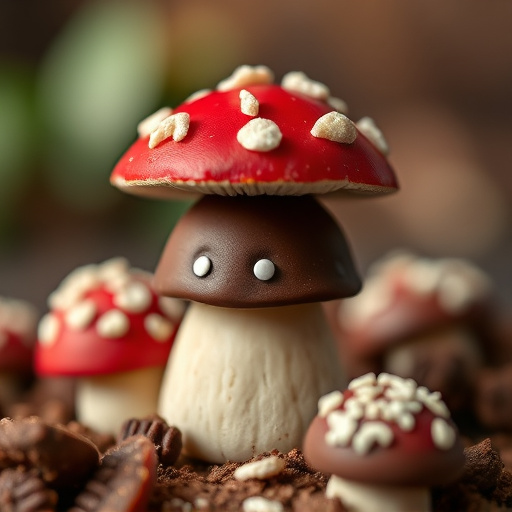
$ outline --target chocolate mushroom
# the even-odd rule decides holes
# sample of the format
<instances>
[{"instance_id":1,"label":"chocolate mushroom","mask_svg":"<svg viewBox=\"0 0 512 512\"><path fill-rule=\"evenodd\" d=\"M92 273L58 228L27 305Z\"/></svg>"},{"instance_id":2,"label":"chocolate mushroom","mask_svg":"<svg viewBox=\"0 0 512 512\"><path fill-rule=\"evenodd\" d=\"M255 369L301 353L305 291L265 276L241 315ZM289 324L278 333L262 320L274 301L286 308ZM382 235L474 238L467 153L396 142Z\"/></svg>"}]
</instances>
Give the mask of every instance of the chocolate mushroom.
<instances>
[{"instance_id":1,"label":"chocolate mushroom","mask_svg":"<svg viewBox=\"0 0 512 512\"><path fill-rule=\"evenodd\" d=\"M32 365L33 353L37 332L37 322L38 316L36 308L31 304L23 300L0 297L0 406L8 405L16 399L22 391L26 389L33 375Z\"/></svg>"},{"instance_id":2,"label":"chocolate mushroom","mask_svg":"<svg viewBox=\"0 0 512 512\"><path fill-rule=\"evenodd\" d=\"M125 419L155 413L161 378L183 310L182 301L168 298L159 298L150 286L150 275L129 267L128 262L120 257L99 264L81 267L72 272L49 298L50 311L41 319L35 357L36 372L42 376L77 376L76 395L76 412L79 420L98 431L116 434Z\"/></svg>"},{"instance_id":3,"label":"chocolate mushroom","mask_svg":"<svg viewBox=\"0 0 512 512\"><path fill-rule=\"evenodd\" d=\"M406 251L398 251L391 254L374 264L369 272L362 291L358 296L341 302L337 314L339 325L339 339L343 352L351 354L350 358L381 370L412 378L422 385L440 391L452 412L459 411L468 405L468 401L472 394L476 373L485 360L484 350L493 298L492 288L489 278L479 269L465 260L453 258L427 259Z\"/></svg>"},{"instance_id":4,"label":"chocolate mushroom","mask_svg":"<svg viewBox=\"0 0 512 512\"><path fill-rule=\"evenodd\" d=\"M315 469L332 475L325 490L329 498L338 497L349 510L365 512L426 512L430 510L430 486L445 485L460 477L464 469L465 460L463 446L448 409L438 392L431 392L411 379L405 379L386 373L379 374L369 373L351 381L346 392L336 391L321 398L319 402L319 412L309 427L303 446L305 460Z\"/></svg>"},{"instance_id":5,"label":"chocolate mushroom","mask_svg":"<svg viewBox=\"0 0 512 512\"><path fill-rule=\"evenodd\" d=\"M172 233L156 271L154 282L158 293L193 300L180 329L162 386L159 413L182 430L186 453L211 461L245 460L257 453L276 448L284 452L298 446L314 413L318 397L343 383L331 335L322 312L320 301L356 293L360 286L344 237L335 222L312 197L236 197L206 196L188 211ZM190 397L201 400L201 407L191 407Z\"/></svg>"},{"instance_id":6,"label":"chocolate mushroom","mask_svg":"<svg viewBox=\"0 0 512 512\"><path fill-rule=\"evenodd\" d=\"M175 109L162 109L139 125L139 138L119 161L112 174L110 182L126 192L155 197L175 197L206 194L178 223L165 248L154 277L154 288L162 295L186 298L192 301L180 330L166 371L160 401L159 414L182 431L185 454L213 462L242 461L260 452L278 449L284 452L298 446L314 413L318 398L344 381L330 331L319 302L352 295L361 287L341 230L311 195L345 190L367 195L388 193L397 189L395 176L386 158L387 146L372 120L354 123L344 114L346 105L331 95L327 87L299 73L286 74L280 86L273 83L273 74L265 67L242 66L214 89L194 96Z\"/></svg>"}]
</instances>

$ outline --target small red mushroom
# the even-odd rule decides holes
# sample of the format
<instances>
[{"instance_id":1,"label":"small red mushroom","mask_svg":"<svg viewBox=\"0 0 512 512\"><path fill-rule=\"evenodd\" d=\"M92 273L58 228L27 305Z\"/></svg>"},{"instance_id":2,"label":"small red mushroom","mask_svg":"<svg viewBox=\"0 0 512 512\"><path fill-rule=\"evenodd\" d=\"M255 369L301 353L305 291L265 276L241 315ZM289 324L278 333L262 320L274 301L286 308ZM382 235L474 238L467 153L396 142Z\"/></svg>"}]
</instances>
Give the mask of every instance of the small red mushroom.
<instances>
[{"instance_id":1,"label":"small red mushroom","mask_svg":"<svg viewBox=\"0 0 512 512\"><path fill-rule=\"evenodd\" d=\"M386 371L400 376L413 378L420 384L440 391L453 413L467 407L476 372L484 361L483 342L493 302L492 286L488 277L479 269L465 260L453 258L425 258L406 251L397 251L377 262L371 267L359 296L341 301L337 314L339 341L342 352L348 355L348 360L358 361L362 367L366 361L369 370Z\"/></svg>"},{"instance_id":2,"label":"small red mushroom","mask_svg":"<svg viewBox=\"0 0 512 512\"><path fill-rule=\"evenodd\" d=\"M33 374L32 366L34 345L36 341L38 313L33 305L23 300L0 297L0 404L3 406L10 403L25 389Z\"/></svg>"},{"instance_id":3,"label":"small red mushroom","mask_svg":"<svg viewBox=\"0 0 512 512\"><path fill-rule=\"evenodd\" d=\"M42 376L77 376L76 398L77 418L85 424L98 430L115 434L127 417L142 417L156 412L156 403L163 371L184 309L182 300L159 297L151 287L149 274L129 267L128 262L121 258L115 258L98 265L81 266L69 275L49 298L50 312L43 317L39 325L39 337L35 354L35 365L37 373Z\"/></svg>"},{"instance_id":4,"label":"small red mushroom","mask_svg":"<svg viewBox=\"0 0 512 512\"><path fill-rule=\"evenodd\" d=\"M462 475L465 460L462 443L447 407L441 399L439 392L431 392L411 379L405 379L386 373L378 374L368 373L351 381L346 392L335 391L321 398L319 402L319 412L311 424L305 438L303 448L305 459L316 470L332 475L327 486L326 493L329 498L338 497L350 510L365 512L427 512L430 508L430 486L448 484Z\"/></svg>"}]
</instances>

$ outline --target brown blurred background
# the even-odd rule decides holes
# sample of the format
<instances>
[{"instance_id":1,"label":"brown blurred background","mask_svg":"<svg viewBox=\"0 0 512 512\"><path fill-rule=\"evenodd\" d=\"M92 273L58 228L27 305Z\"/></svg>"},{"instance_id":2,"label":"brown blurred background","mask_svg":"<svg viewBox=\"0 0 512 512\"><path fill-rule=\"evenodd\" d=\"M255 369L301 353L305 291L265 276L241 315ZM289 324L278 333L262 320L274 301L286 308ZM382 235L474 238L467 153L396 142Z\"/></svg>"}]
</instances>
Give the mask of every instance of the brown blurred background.
<instances>
[{"instance_id":1,"label":"brown blurred background","mask_svg":"<svg viewBox=\"0 0 512 512\"><path fill-rule=\"evenodd\" d=\"M392 147L390 157L399 177L402 191L391 197L326 203L345 228L361 271L389 250L402 246L429 256L463 256L490 273L505 304L512 301L512 3L508 0L431 0L427 1L275 0L100 1L80 0L0 0L0 295L28 299L44 310L46 297L69 271L77 266L123 254L135 265L152 271L175 221L188 205L144 200L123 195L109 185L108 177L115 162L136 136L136 123L163 105L174 106L197 89L212 87L240 64L265 64L275 72L277 81L288 71L299 70L329 86L333 94L346 100L352 120L368 115L374 118Z\"/></svg>"}]
</instances>

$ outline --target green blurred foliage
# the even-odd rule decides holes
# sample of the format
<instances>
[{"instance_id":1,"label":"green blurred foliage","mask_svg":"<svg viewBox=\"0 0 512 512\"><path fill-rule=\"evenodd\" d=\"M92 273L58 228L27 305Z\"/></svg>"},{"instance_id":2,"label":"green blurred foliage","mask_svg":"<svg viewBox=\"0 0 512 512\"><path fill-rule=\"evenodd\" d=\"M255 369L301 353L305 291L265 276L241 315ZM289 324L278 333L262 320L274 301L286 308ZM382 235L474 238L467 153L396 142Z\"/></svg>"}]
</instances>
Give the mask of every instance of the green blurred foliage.
<instances>
[{"instance_id":1,"label":"green blurred foliage","mask_svg":"<svg viewBox=\"0 0 512 512\"><path fill-rule=\"evenodd\" d=\"M0 237L5 235L16 213L15 208L21 199L23 191L29 180L32 166L37 150L38 119L34 114L32 90L32 77L29 71L21 67L6 63L0 63Z\"/></svg>"},{"instance_id":2,"label":"green blurred foliage","mask_svg":"<svg viewBox=\"0 0 512 512\"><path fill-rule=\"evenodd\" d=\"M45 156L46 167L44 177L55 194L71 208L96 209L107 206L119 197L108 183L109 174L116 160L136 135L136 124L158 105L163 93L163 65L165 50L161 37L162 29L158 13L151 5L128 1L104 1L86 4L63 30L47 53L40 72L38 88L42 120L44 124Z\"/></svg>"}]
</instances>

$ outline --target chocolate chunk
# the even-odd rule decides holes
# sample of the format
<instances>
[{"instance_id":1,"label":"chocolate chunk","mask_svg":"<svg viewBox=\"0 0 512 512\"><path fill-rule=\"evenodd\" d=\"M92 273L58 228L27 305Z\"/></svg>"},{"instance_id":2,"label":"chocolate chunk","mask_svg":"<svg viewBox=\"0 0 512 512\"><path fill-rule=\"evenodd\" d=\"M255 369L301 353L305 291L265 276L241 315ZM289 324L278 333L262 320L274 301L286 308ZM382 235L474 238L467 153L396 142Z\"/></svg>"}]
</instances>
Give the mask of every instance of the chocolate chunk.
<instances>
[{"instance_id":1,"label":"chocolate chunk","mask_svg":"<svg viewBox=\"0 0 512 512\"><path fill-rule=\"evenodd\" d=\"M22 465L28 468L34 467L40 471L43 480L55 488L67 488L81 485L98 465L99 461L99 453L95 445L86 438L59 425L50 425L35 417L18 420L4 419L0 421L0 466L4 467Z\"/></svg>"},{"instance_id":2,"label":"chocolate chunk","mask_svg":"<svg viewBox=\"0 0 512 512\"><path fill-rule=\"evenodd\" d=\"M156 474L157 460L155 448L151 441L143 436L132 436L113 448L104 455L98 468L81 493L76 497L74 505L69 512L141 512L146 511L149 497L156 483Z\"/></svg>"},{"instance_id":3,"label":"chocolate chunk","mask_svg":"<svg viewBox=\"0 0 512 512\"><path fill-rule=\"evenodd\" d=\"M57 494L54 490L48 489L43 481L38 475L38 471L34 469L27 471L20 467L16 469L5 469L0 474L0 510L12 512L47 512L55 509L57 501Z\"/></svg>"},{"instance_id":4,"label":"chocolate chunk","mask_svg":"<svg viewBox=\"0 0 512 512\"><path fill-rule=\"evenodd\" d=\"M481 493L488 493L496 487L504 466L497 451L493 447L489 438L471 447L465 449L464 452L466 458L463 482L468 483Z\"/></svg>"},{"instance_id":5,"label":"chocolate chunk","mask_svg":"<svg viewBox=\"0 0 512 512\"><path fill-rule=\"evenodd\" d=\"M146 418L140 419L133 418L126 421L122 427L118 439L119 442L133 435L143 435L154 443L159 462L165 466L169 466L174 464L180 455L182 447L182 439L181 432L178 428L170 426L166 423L164 419L157 415L153 415Z\"/></svg>"}]
</instances>

